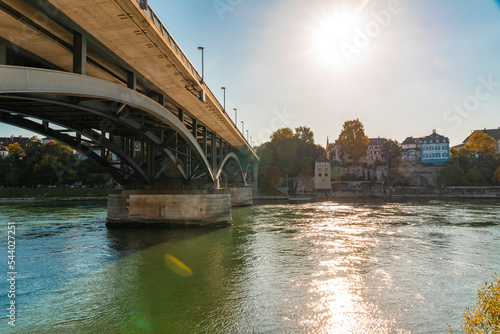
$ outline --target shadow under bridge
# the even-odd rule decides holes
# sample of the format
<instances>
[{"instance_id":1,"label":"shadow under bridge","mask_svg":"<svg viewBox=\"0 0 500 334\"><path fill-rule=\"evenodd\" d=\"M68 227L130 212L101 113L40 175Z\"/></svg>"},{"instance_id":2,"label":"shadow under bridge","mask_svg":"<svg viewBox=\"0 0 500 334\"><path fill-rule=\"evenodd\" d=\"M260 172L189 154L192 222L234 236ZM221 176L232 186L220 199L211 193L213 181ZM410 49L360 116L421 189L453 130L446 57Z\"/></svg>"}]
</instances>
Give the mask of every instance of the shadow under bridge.
<instances>
[{"instance_id":1,"label":"shadow under bridge","mask_svg":"<svg viewBox=\"0 0 500 334\"><path fill-rule=\"evenodd\" d=\"M2 80L0 84L0 121L38 133L62 142L104 166L112 177L129 189L212 189L220 186L247 185L254 182L254 163L241 150L232 146L192 118L185 118L182 109L173 112L147 96L124 86L87 76L65 72L43 69L12 66L0 66L1 75L9 80Z\"/></svg>"}]
</instances>

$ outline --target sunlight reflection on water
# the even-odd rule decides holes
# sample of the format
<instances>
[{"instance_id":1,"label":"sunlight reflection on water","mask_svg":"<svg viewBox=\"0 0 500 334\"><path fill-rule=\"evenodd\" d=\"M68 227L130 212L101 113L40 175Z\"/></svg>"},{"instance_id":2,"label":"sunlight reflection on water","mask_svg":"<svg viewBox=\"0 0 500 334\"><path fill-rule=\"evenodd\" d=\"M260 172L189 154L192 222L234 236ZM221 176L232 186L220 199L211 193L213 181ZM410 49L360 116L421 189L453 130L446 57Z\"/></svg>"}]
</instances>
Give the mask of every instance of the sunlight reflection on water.
<instances>
[{"instance_id":1,"label":"sunlight reflection on water","mask_svg":"<svg viewBox=\"0 0 500 334\"><path fill-rule=\"evenodd\" d=\"M295 205L267 205L233 210L234 227L220 229L148 230L103 228L105 207L81 207L55 208L51 219L50 209L3 206L3 214L26 222L19 237L24 242L18 251L23 288L20 292L20 332L184 333L447 333L447 322L456 327L463 309L472 304L478 286L498 269L497 251L500 247L500 209L498 205L436 202L378 203L359 202L349 203L324 202ZM182 260L165 263L165 253ZM34 212L43 213L41 221L34 219Z\"/></svg>"}]
</instances>

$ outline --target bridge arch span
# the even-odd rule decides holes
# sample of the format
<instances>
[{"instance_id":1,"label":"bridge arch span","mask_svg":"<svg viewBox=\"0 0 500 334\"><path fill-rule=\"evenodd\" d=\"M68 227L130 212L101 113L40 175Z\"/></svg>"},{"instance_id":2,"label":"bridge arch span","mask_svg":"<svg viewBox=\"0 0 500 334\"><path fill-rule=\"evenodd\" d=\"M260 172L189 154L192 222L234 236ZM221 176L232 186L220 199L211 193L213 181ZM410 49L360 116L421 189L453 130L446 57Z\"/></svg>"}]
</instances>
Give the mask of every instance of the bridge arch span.
<instances>
[{"instance_id":1,"label":"bridge arch span","mask_svg":"<svg viewBox=\"0 0 500 334\"><path fill-rule=\"evenodd\" d=\"M216 179L219 180L221 179L222 175L225 170L231 175L229 181L234 181L234 178L241 177L240 183L244 183L242 184L245 185L246 174L243 171L242 165L240 160L234 151L226 155L219 167L216 175ZM231 171L227 171L226 167L229 167L231 160L236 166L236 168L233 167Z\"/></svg>"},{"instance_id":2,"label":"bridge arch span","mask_svg":"<svg viewBox=\"0 0 500 334\"><path fill-rule=\"evenodd\" d=\"M75 139L59 131L48 129L48 122L67 128L79 137L83 135L114 153L134 170L136 174L148 183L153 176L147 177L138 165L124 152L103 135L97 132L98 127L88 127L84 124L72 124L71 118L59 117L59 121L54 121L50 118L39 115L35 109L23 108L22 103L34 102L47 108L51 105L74 111L79 111L98 116L110 124L117 125L146 139L149 145L155 146L157 150L170 159L184 179L188 178L186 167L175 157L184 152L174 152L164 145L164 139L155 134L151 129L157 127L160 122L166 125L185 141L190 148L191 155L199 162L198 166L191 168L197 171L202 168L203 174L211 181L215 180L214 173L203 149L191 131L172 113L157 102L139 92L117 84L94 78L71 73L44 69L9 66L0 66L2 76L10 79L0 82L0 121L28 129L51 137L69 145L101 163L105 164L102 158L79 145ZM137 114L129 117L125 110L132 109L157 120L158 124L150 124L147 128L139 121L140 115ZM26 117L39 119L43 121L42 125L24 118L12 117L12 115L22 115ZM111 175L121 183L125 181L107 165Z\"/></svg>"}]
</instances>

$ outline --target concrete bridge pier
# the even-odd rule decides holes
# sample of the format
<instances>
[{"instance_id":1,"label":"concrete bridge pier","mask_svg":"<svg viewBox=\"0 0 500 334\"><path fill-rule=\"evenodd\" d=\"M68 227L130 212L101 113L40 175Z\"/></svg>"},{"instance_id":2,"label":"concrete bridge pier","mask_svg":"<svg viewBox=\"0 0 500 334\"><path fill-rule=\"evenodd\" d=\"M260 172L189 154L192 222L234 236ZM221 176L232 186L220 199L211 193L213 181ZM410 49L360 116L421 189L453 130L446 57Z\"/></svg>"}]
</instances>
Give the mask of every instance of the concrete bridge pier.
<instances>
[{"instance_id":1,"label":"concrete bridge pier","mask_svg":"<svg viewBox=\"0 0 500 334\"><path fill-rule=\"evenodd\" d=\"M231 200L231 206L235 207L248 206L252 206L253 204L253 194L252 187L248 186L249 187L237 187L229 188L230 192Z\"/></svg>"},{"instance_id":2,"label":"concrete bridge pier","mask_svg":"<svg viewBox=\"0 0 500 334\"><path fill-rule=\"evenodd\" d=\"M106 225L111 226L134 227L160 226L205 227L224 227L232 224L231 211L231 198L229 188L219 190L116 190L108 196L108 208Z\"/></svg>"}]
</instances>

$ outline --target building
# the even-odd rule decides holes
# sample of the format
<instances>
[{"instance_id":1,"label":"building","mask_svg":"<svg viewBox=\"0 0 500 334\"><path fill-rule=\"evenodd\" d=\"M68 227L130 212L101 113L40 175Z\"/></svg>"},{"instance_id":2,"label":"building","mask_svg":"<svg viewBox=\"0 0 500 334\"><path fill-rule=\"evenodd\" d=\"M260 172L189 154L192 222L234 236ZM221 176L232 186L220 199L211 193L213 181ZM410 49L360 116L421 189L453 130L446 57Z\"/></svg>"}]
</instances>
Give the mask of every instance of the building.
<instances>
[{"instance_id":1,"label":"building","mask_svg":"<svg viewBox=\"0 0 500 334\"><path fill-rule=\"evenodd\" d=\"M385 158L383 156L383 146L387 139L378 137L379 138L369 138L369 140L367 148L367 156L360 159L360 162L364 162L368 164L368 165L372 165L376 163L377 161L381 162L385 162Z\"/></svg>"},{"instance_id":2,"label":"building","mask_svg":"<svg viewBox=\"0 0 500 334\"><path fill-rule=\"evenodd\" d=\"M9 137L0 137L0 145L8 147L7 146L14 143L19 143L21 147L25 148L29 139L30 138L23 138L23 135L16 137L12 135Z\"/></svg>"},{"instance_id":3,"label":"building","mask_svg":"<svg viewBox=\"0 0 500 334\"><path fill-rule=\"evenodd\" d=\"M402 158L403 162L417 163L421 161L421 155L422 149L421 151L422 138L418 138L408 137L401 143Z\"/></svg>"},{"instance_id":4,"label":"building","mask_svg":"<svg viewBox=\"0 0 500 334\"><path fill-rule=\"evenodd\" d=\"M422 138L421 149L421 157L422 163L429 163L437 165L445 164L450 158L450 151L449 140L448 138L438 134L434 129L431 135Z\"/></svg>"},{"instance_id":5,"label":"building","mask_svg":"<svg viewBox=\"0 0 500 334\"><path fill-rule=\"evenodd\" d=\"M336 140L332 148L329 150L328 155L330 157L331 161L335 161L342 162L342 153L340 149L340 145L338 141L339 140Z\"/></svg>"},{"instance_id":6,"label":"building","mask_svg":"<svg viewBox=\"0 0 500 334\"><path fill-rule=\"evenodd\" d=\"M314 177L315 190L318 190L330 192L331 188L331 161L324 156L320 156L319 158L315 160L315 179Z\"/></svg>"},{"instance_id":7,"label":"building","mask_svg":"<svg viewBox=\"0 0 500 334\"><path fill-rule=\"evenodd\" d=\"M500 127L496 129L488 129L484 128L483 130L474 130L463 142L464 145L468 143L469 139L472 135L474 133L477 131L481 131L485 133L495 139L497 148L497 153L500 153Z\"/></svg>"},{"instance_id":8,"label":"building","mask_svg":"<svg viewBox=\"0 0 500 334\"><path fill-rule=\"evenodd\" d=\"M0 145L0 156L3 157L7 157L8 155L8 153L7 146Z\"/></svg>"}]
</instances>

